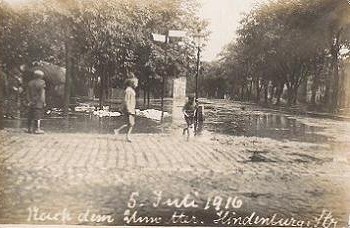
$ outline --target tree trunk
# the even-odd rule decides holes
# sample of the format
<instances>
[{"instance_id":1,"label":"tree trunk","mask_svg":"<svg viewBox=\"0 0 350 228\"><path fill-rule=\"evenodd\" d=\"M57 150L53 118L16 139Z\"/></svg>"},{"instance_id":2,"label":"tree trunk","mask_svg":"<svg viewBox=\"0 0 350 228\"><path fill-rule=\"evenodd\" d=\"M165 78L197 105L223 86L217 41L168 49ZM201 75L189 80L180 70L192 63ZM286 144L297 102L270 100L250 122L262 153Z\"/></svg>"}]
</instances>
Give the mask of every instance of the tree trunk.
<instances>
[{"instance_id":1,"label":"tree trunk","mask_svg":"<svg viewBox=\"0 0 350 228\"><path fill-rule=\"evenodd\" d=\"M66 69L65 82L64 101L64 115L68 116L69 111L70 99L71 85L72 67L72 60L71 45L69 40L67 40L65 44L66 54Z\"/></svg>"},{"instance_id":2,"label":"tree trunk","mask_svg":"<svg viewBox=\"0 0 350 228\"><path fill-rule=\"evenodd\" d=\"M310 102L312 106L315 106L316 104L316 97L317 87L313 86L312 85L312 89L311 93L312 91L311 98Z\"/></svg>"},{"instance_id":3,"label":"tree trunk","mask_svg":"<svg viewBox=\"0 0 350 228\"><path fill-rule=\"evenodd\" d=\"M329 74L326 80L325 91L325 93L323 97L323 103L328 107L330 107L331 99L330 100L331 94L330 96L331 90L331 79L329 78L330 76Z\"/></svg>"},{"instance_id":4,"label":"tree trunk","mask_svg":"<svg viewBox=\"0 0 350 228\"><path fill-rule=\"evenodd\" d=\"M273 84L270 88L270 93L269 102L272 103L274 97L275 99L276 96L276 88L278 88L274 85Z\"/></svg>"},{"instance_id":5,"label":"tree trunk","mask_svg":"<svg viewBox=\"0 0 350 228\"><path fill-rule=\"evenodd\" d=\"M248 99L250 102L252 94L253 81L250 81L250 85L248 87Z\"/></svg>"},{"instance_id":6,"label":"tree trunk","mask_svg":"<svg viewBox=\"0 0 350 228\"><path fill-rule=\"evenodd\" d=\"M295 105L297 104L298 92L298 88L300 87L296 86L295 86L293 90L292 104Z\"/></svg>"},{"instance_id":7,"label":"tree trunk","mask_svg":"<svg viewBox=\"0 0 350 228\"><path fill-rule=\"evenodd\" d=\"M4 128L3 122L4 114L4 101L3 103L5 96L4 97L5 86L5 78L3 73L1 69L0 70L0 130Z\"/></svg>"},{"instance_id":8,"label":"tree trunk","mask_svg":"<svg viewBox=\"0 0 350 228\"><path fill-rule=\"evenodd\" d=\"M148 88L147 95L147 109L149 109L150 105L150 91Z\"/></svg>"},{"instance_id":9,"label":"tree trunk","mask_svg":"<svg viewBox=\"0 0 350 228\"><path fill-rule=\"evenodd\" d=\"M256 80L256 102L259 103L260 101L260 81L258 80Z\"/></svg>"},{"instance_id":10,"label":"tree trunk","mask_svg":"<svg viewBox=\"0 0 350 228\"><path fill-rule=\"evenodd\" d=\"M277 101L276 104L278 105L280 104L280 100L283 92L284 84L285 83L280 83L279 87L276 88L277 97Z\"/></svg>"},{"instance_id":11,"label":"tree trunk","mask_svg":"<svg viewBox=\"0 0 350 228\"><path fill-rule=\"evenodd\" d=\"M111 98L110 95L110 90L109 92L110 86L110 72L113 72L111 71L111 67L108 63L106 70L105 71L106 78L105 91L105 95L106 101L109 101L109 105L111 101L110 98Z\"/></svg>"},{"instance_id":12,"label":"tree trunk","mask_svg":"<svg viewBox=\"0 0 350 228\"><path fill-rule=\"evenodd\" d=\"M149 110L150 104L150 85L148 82L147 87L147 107Z\"/></svg>"},{"instance_id":13,"label":"tree trunk","mask_svg":"<svg viewBox=\"0 0 350 228\"><path fill-rule=\"evenodd\" d=\"M318 80L319 75L317 73L315 76L314 74L314 79L312 83L311 91L312 95L311 93L311 99L310 101L311 105L315 106L316 104L316 96L317 90L319 86L319 78Z\"/></svg>"},{"instance_id":14,"label":"tree trunk","mask_svg":"<svg viewBox=\"0 0 350 228\"><path fill-rule=\"evenodd\" d=\"M338 106L340 89L339 91L339 61L338 59L340 47L340 36L342 32L342 29L340 29L337 33L335 37L334 42L332 45L331 49L332 59L333 79L334 81L333 88L332 101L331 105L332 111L336 111L336 110Z\"/></svg>"},{"instance_id":15,"label":"tree trunk","mask_svg":"<svg viewBox=\"0 0 350 228\"><path fill-rule=\"evenodd\" d=\"M288 106L295 105L297 101L298 93L298 87L295 85L291 85L288 89L287 94L288 92Z\"/></svg>"},{"instance_id":16,"label":"tree trunk","mask_svg":"<svg viewBox=\"0 0 350 228\"><path fill-rule=\"evenodd\" d=\"M76 63L79 60L72 57L71 60L71 69L70 86L70 97L75 97L77 92L76 86L77 82L76 84L77 77L76 76L78 73L78 67Z\"/></svg>"},{"instance_id":17,"label":"tree trunk","mask_svg":"<svg viewBox=\"0 0 350 228\"><path fill-rule=\"evenodd\" d=\"M292 103L293 99L293 93L292 88L291 86L287 84L287 97L288 95L287 102L287 103L289 107Z\"/></svg>"},{"instance_id":18,"label":"tree trunk","mask_svg":"<svg viewBox=\"0 0 350 228\"><path fill-rule=\"evenodd\" d=\"M143 89L143 106L146 107L147 97L147 91L145 87Z\"/></svg>"},{"instance_id":19,"label":"tree trunk","mask_svg":"<svg viewBox=\"0 0 350 228\"><path fill-rule=\"evenodd\" d=\"M166 82L165 78L165 74L162 79L162 85L161 94L162 92L161 97L161 121L163 121L164 113L164 105L165 89L165 80Z\"/></svg>"},{"instance_id":20,"label":"tree trunk","mask_svg":"<svg viewBox=\"0 0 350 228\"><path fill-rule=\"evenodd\" d=\"M99 108L102 109L103 109L103 105L105 104L106 92L105 93L106 86L106 82L105 67L101 66L99 68L99 72L98 72L100 76L100 89L99 93L100 91L99 102Z\"/></svg>"},{"instance_id":21,"label":"tree trunk","mask_svg":"<svg viewBox=\"0 0 350 228\"><path fill-rule=\"evenodd\" d=\"M268 84L265 84L264 87L264 101L267 105L268 101Z\"/></svg>"},{"instance_id":22,"label":"tree trunk","mask_svg":"<svg viewBox=\"0 0 350 228\"><path fill-rule=\"evenodd\" d=\"M297 90L297 96L296 96L299 101L303 103L306 103L307 101L307 90L308 80L305 79L301 84L296 90ZM298 94L299 87L300 89L300 90Z\"/></svg>"},{"instance_id":23,"label":"tree trunk","mask_svg":"<svg viewBox=\"0 0 350 228\"><path fill-rule=\"evenodd\" d=\"M339 76L338 59L338 54L335 54L333 61L333 79L334 79L332 99L332 111L334 111L336 110L338 105L339 91Z\"/></svg>"}]
</instances>

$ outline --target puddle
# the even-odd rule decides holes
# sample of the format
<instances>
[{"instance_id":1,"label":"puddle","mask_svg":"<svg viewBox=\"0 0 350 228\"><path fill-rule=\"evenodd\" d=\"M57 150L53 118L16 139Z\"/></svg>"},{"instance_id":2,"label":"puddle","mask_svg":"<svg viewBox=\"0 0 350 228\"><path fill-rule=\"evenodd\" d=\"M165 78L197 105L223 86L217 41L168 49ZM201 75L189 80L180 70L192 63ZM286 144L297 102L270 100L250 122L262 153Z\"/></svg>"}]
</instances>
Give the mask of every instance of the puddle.
<instances>
[{"instance_id":1,"label":"puddle","mask_svg":"<svg viewBox=\"0 0 350 228\"><path fill-rule=\"evenodd\" d=\"M237 103L228 104L224 105L220 104L209 103L205 104L206 118L205 126L207 130L230 135L245 136L249 136L265 137L280 140L288 139L293 141L312 142L324 142L328 140L327 136L316 134L324 129L320 127L309 126L298 121L291 116L274 112L276 111L265 111L254 110L253 106L244 105Z\"/></svg>"},{"instance_id":2,"label":"puddle","mask_svg":"<svg viewBox=\"0 0 350 228\"><path fill-rule=\"evenodd\" d=\"M249 136L263 137L281 140L288 140L306 142L325 142L329 140L329 137L319 134L323 128L318 126L310 126L297 120L294 116L283 114L272 110L260 109L252 105L244 104L236 102L216 101L207 100L200 104L204 106L205 116L204 129L211 132L239 136ZM117 117L104 117L100 118L96 116L80 113L73 113L68 120L59 116L46 115L42 123L43 129L50 132L67 133L89 133L112 134L114 129L118 128L124 124L125 120L123 116ZM164 108L171 116L161 123L147 118L137 117L133 133L166 133L172 131L179 131L185 124L182 113L182 107L186 101L172 100L165 100ZM7 128L25 128L26 124L25 115L21 120L5 119L3 124ZM160 110L160 100L152 100L151 104L149 108ZM253 161L262 159L259 156L253 157ZM142 104L142 101L138 103Z\"/></svg>"}]
</instances>

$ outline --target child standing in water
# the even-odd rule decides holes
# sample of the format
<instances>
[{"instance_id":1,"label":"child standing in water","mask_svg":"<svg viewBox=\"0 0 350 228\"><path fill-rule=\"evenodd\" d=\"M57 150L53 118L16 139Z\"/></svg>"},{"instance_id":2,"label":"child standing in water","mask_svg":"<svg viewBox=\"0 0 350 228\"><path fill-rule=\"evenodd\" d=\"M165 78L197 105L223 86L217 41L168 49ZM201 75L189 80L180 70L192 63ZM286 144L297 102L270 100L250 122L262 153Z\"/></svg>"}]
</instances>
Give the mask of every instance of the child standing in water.
<instances>
[{"instance_id":1,"label":"child standing in water","mask_svg":"<svg viewBox=\"0 0 350 228\"><path fill-rule=\"evenodd\" d=\"M187 140L189 140L190 133L189 129L192 128L192 129L194 128L193 123L194 125L194 119L196 115L196 103L193 95L189 95L188 98L188 100L184 106L182 112L183 110L184 117L186 122L186 126L183 130L183 136L187 131Z\"/></svg>"},{"instance_id":2,"label":"child standing in water","mask_svg":"<svg viewBox=\"0 0 350 228\"><path fill-rule=\"evenodd\" d=\"M43 112L44 107L46 106L45 97L45 81L43 80L44 76L44 72L40 70L35 70L33 74L35 78L31 80L28 84L27 98L29 103L28 102L29 107L27 125L28 130L27 128L28 133L43 134L44 132L41 128L41 124L40 124ZM33 125L33 121L34 123L34 128Z\"/></svg>"}]
</instances>

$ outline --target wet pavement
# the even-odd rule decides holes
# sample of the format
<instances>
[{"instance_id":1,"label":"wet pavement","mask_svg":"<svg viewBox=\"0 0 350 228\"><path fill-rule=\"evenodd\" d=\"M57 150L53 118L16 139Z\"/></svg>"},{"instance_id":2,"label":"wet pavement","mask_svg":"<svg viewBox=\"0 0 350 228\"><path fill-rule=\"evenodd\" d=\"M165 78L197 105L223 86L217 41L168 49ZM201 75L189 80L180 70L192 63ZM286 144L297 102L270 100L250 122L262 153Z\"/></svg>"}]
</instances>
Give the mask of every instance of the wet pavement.
<instances>
[{"instance_id":1,"label":"wet pavement","mask_svg":"<svg viewBox=\"0 0 350 228\"><path fill-rule=\"evenodd\" d=\"M0 223L122 225L168 225L245 226L233 218L248 216L273 217L284 219L304 221L303 227L326 227L322 223L330 212L338 228L346 225L350 211L350 180L350 154L348 149L350 142L350 122L291 115L257 107L248 104L215 100L203 100L206 116L204 134L187 142L180 133L183 122L181 111L182 101L166 101L166 110L173 116L162 123L145 119L138 119L133 143L126 143L123 135L112 135L112 129L123 123L122 117L100 119L86 115L71 117L68 121L61 118L47 118L43 123L47 135L30 135L23 133L21 128L8 128L0 133L1 152L0 207ZM50 220L47 215L42 221L36 214L63 212L70 215L71 219ZM187 197L195 201L198 207L173 204L169 205L165 202L170 199L182 199ZM174 213L184 213L190 222L171 219ZM25 122L6 120L7 127L24 126ZM153 217L136 222L132 219L136 211L139 216ZM159 205L154 206L160 194L162 199ZM97 220L98 215L105 215L104 219ZM159 104L155 103L153 107L157 108Z\"/></svg>"},{"instance_id":2,"label":"wet pavement","mask_svg":"<svg viewBox=\"0 0 350 228\"><path fill-rule=\"evenodd\" d=\"M297 116L287 114L269 109L263 109L260 107L249 104L241 103L229 103L216 100L218 101L204 101L203 103L206 109L207 116L206 127L209 131L225 134L241 136L251 136L264 137L282 140L285 139L296 141L311 142L323 142L329 139L318 133L322 131L322 127L310 126L300 121L298 121Z\"/></svg>"},{"instance_id":3,"label":"wet pavement","mask_svg":"<svg viewBox=\"0 0 350 228\"><path fill-rule=\"evenodd\" d=\"M329 139L318 132L322 132L322 127L310 126L298 120L297 116L287 114L269 109L264 109L254 105L236 102L227 102L220 100L202 100L200 104L204 106L206 118L205 123L205 129L211 132L239 136L250 136L265 137L282 140L285 139L296 141L317 142L323 142ZM123 116L115 117L104 117L100 118L91 113L75 112L70 114L68 119L56 114L44 115L43 125L47 131L61 133L88 133L111 134L114 129L118 128L124 124L125 120ZM138 118L138 122L135 128L135 133L168 133L181 127L185 124L181 112L181 108L185 101L179 101L165 100L165 111L171 114L176 113L171 117L165 119L161 125L159 121L153 121L146 118ZM5 127L10 128L25 128L26 124L25 114L20 120L5 120ZM160 101L156 100L151 103L149 108L160 109ZM324 119L319 119L321 123Z\"/></svg>"}]
</instances>

